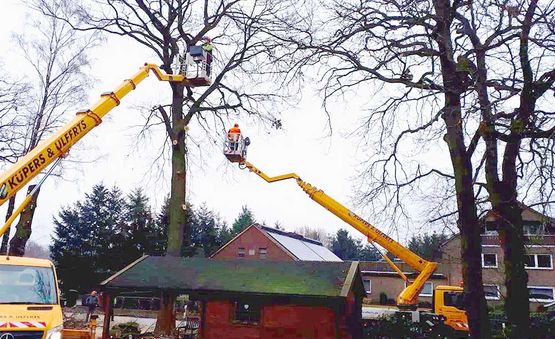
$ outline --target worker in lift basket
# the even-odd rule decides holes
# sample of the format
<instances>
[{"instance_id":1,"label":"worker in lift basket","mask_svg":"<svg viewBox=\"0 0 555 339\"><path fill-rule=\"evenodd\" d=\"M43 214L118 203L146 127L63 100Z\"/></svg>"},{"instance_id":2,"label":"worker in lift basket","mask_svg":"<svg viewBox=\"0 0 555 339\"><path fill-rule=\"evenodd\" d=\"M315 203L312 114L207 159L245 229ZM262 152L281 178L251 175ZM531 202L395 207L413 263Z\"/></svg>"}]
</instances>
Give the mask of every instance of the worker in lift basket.
<instances>
[{"instance_id":1,"label":"worker in lift basket","mask_svg":"<svg viewBox=\"0 0 555 339\"><path fill-rule=\"evenodd\" d=\"M230 145L230 150L233 151L237 151L239 142L241 137L241 131L238 124L236 122L233 127L229 129L228 134L228 138Z\"/></svg>"},{"instance_id":2,"label":"worker in lift basket","mask_svg":"<svg viewBox=\"0 0 555 339\"><path fill-rule=\"evenodd\" d=\"M211 69L211 64L213 59L212 54L214 47L212 43L211 42L211 38L207 36L203 36L201 40L202 42L202 47L204 51L205 51L207 56L206 59L206 74L209 78L210 77Z\"/></svg>"}]
</instances>

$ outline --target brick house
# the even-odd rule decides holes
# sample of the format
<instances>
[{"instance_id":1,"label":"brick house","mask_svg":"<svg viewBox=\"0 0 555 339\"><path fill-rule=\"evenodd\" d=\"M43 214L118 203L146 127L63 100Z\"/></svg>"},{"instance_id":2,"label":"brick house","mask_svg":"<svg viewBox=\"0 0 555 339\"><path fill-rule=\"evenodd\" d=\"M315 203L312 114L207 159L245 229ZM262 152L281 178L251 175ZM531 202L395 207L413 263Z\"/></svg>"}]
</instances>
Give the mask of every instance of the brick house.
<instances>
[{"instance_id":1,"label":"brick house","mask_svg":"<svg viewBox=\"0 0 555 339\"><path fill-rule=\"evenodd\" d=\"M239 258L249 260L272 260L295 261L340 261L342 260L324 246L321 242L304 237L301 235L255 224L253 224L244 230L214 253L210 258L217 259L232 259Z\"/></svg>"},{"instance_id":2,"label":"brick house","mask_svg":"<svg viewBox=\"0 0 555 339\"><path fill-rule=\"evenodd\" d=\"M527 257L527 262L526 266L531 305L531 309L535 310L538 306L555 300L555 271L553 267L553 257L555 253L555 220L540 213L524 205L522 215L524 222L524 228ZM506 292L504 285L504 258L495 224L495 218L491 212L484 217L484 224L482 234L482 271L486 298L490 304L501 303ZM443 269L450 284L459 284L462 280L460 250L460 238L457 234L441 246Z\"/></svg>"},{"instance_id":3,"label":"brick house","mask_svg":"<svg viewBox=\"0 0 555 339\"><path fill-rule=\"evenodd\" d=\"M198 336L206 339L235 338L330 338L362 338L361 303L364 293L358 262L284 261L227 259L215 260L204 258L156 257L144 256L103 282L100 287L108 300L120 293L131 291L157 292L174 296L185 294L200 304ZM111 318L105 316L103 338L107 338ZM104 311L109 314L112 303L108 302Z\"/></svg>"},{"instance_id":4,"label":"brick house","mask_svg":"<svg viewBox=\"0 0 555 339\"><path fill-rule=\"evenodd\" d=\"M380 296L383 292L387 297L389 304L394 304L396 298L402 290L406 287L405 283L395 271L391 267L386 261L363 261L359 263L366 295L365 303L377 305L380 304ZM426 306L431 306L433 291L436 286L441 285L447 285L447 276L441 272L441 266L428 280L425 284L423 289L418 299L420 304ZM415 271L408 265L399 261L394 262L409 279L414 279L417 275Z\"/></svg>"}]
</instances>

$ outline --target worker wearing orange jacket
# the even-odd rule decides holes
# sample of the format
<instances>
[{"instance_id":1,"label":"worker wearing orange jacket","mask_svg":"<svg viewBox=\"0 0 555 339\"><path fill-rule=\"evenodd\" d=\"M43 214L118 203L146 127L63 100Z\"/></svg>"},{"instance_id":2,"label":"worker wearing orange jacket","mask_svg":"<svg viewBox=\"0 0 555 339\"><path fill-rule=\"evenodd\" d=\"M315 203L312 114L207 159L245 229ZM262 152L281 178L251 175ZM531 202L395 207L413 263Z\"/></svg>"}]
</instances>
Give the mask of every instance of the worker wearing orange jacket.
<instances>
[{"instance_id":1,"label":"worker wearing orange jacket","mask_svg":"<svg viewBox=\"0 0 555 339\"><path fill-rule=\"evenodd\" d=\"M241 131L238 124L236 122L233 127L229 129L228 134L228 139L230 142L230 146L231 150L236 151L238 147L238 145L241 135Z\"/></svg>"}]
</instances>

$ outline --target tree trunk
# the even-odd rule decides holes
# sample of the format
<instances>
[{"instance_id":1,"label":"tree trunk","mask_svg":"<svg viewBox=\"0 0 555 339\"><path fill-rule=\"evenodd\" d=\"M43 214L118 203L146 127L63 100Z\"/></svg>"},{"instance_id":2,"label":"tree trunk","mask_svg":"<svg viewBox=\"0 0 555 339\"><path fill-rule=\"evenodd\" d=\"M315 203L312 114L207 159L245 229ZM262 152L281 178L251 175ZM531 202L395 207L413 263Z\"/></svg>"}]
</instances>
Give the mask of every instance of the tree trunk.
<instances>
[{"instance_id":1,"label":"tree trunk","mask_svg":"<svg viewBox=\"0 0 555 339\"><path fill-rule=\"evenodd\" d=\"M505 304L505 309L511 328L511 338L521 338L526 336L530 325L529 298L527 285L528 279L524 264L525 247L523 230L522 213L517 197L517 184L518 178L516 165L520 150L523 130L530 125L538 96L537 87L534 83L534 76L528 53L529 44L528 42L533 22L538 0L531 0L522 23L522 30L520 36L519 58L522 71L523 88L521 92L517 118L511 122L510 137L505 148L502 166L503 179L497 191L501 198L497 207L499 212L503 218L503 224L499 231L501 243L504 253L505 275L505 284L507 291L507 298Z\"/></svg>"},{"instance_id":2,"label":"tree trunk","mask_svg":"<svg viewBox=\"0 0 555 339\"><path fill-rule=\"evenodd\" d=\"M0 250L0 255L5 255L7 252L7 250L9 238L11 227L9 227L5 232L2 238L2 240ZM9 199L8 207L5 220L7 221L11 216L13 213L15 206L16 193Z\"/></svg>"},{"instance_id":3,"label":"tree trunk","mask_svg":"<svg viewBox=\"0 0 555 339\"><path fill-rule=\"evenodd\" d=\"M169 220L168 239L167 254L173 256L178 256L182 255L182 248L188 246L183 246L184 234L186 223L186 158L185 132L185 128L183 120L184 86L179 84L171 84L173 94L172 103L172 133L171 137L172 147L172 163L171 190L169 209Z\"/></svg>"},{"instance_id":4,"label":"tree trunk","mask_svg":"<svg viewBox=\"0 0 555 339\"><path fill-rule=\"evenodd\" d=\"M482 281L481 252L481 237L473 186L471 155L466 148L463 129L461 103L461 95L469 85L465 85L466 75L457 72L451 38L452 10L450 0L433 0L434 8L436 15L436 26L431 36L437 44L440 54L441 71L445 90L445 102L442 115L447 131L445 138L449 149L455 181L458 215L458 224L461 240L462 273L464 286L466 311L469 323L470 334L474 338L490 338L490 327Z\"/></svg>"},{"instance_id":5,"label":"tree trunk","mask_svg":"<svg viewBox=\"0 0 555 339\"><path fill-rule=\"evenodd\" d=\"M8 252L10 256L24 256L26 244L30 237L32 232L32 223L39 193L40 193L40 188L33 195L31 200L22 212L19 218L18 224L16 226L16 231L14 236L10 242L9 250ZM35 187L35 185L29 185L27 194L30 194Z\"/></svg>"},{"instance_id":6,"label":"tree trunk","mask_svg":"<svg viewBox=\"0 0 555 339\"><path fill-rule=\"evenodd\" d=\"M167 255L172 256L190 256L190 253L184 253L183 249L189 248L188 243L190 242L189 237L184 237L184 234L189 234L191 230L186 230L187 213L186 194L186 164L185 125L183 117L184 91L184 86L179 84L171 83L172 93L172 128L171 132L172 154L172 162L171 191L169 205L169 220L167 250ZM156 326L156 330L163 334L170 335L173 328L175 328L175 316L173 313L173 300L169 306L161 306L157 319ZM165 307L169 307L169 309L164 309Z\"/></svg>"},{"instance_id":7,"label":"tree trunk","mask_svg":"<svg viewBox=\"0 0 555 339\"><path fill-rule=\"evenodd\" d=\"M161 291L160 308L154 332L157 335L163 335L167 336L172 334L172 332L175 328L175 323L176 317L173 306L175 299L173 295L165 291Z\"/></svg>"},{"instance_id":8,"label":"tree trunk","mask_svg":"<svg viewBox=\"0 0 555 339\"><path fill-rule=\"evenodd\" d=\"M446 112L444 116L448 131L446 137L450 152L455 178L458 214L458 224L461 240L462 273L464 286L466 312L468 317L470 332L473 338L490 338L489 320L483 287L482 278L480 225L478 220L474 194L471 161L465 149L460 119L460 110L456 104L460 99L456 94L447 94Z\"/></svg>"},{"instance_id":9,"label":"tree trunk","mask_svg":"<svg viewBox=\"0 0 555 339\"><path fill-rule=\"evenodd\" d=\"M470 332L473 338L490 338L490 332L489 319L483 286L481 256L481 239L480 228L476 214L474 198L472 202L468 201L462 204L462 209L470 210L468 217L459 217L459 228L461 236L461 245L462 271L464 287L466 311L469 323ZM461 213L461 207L458 212Z\"/></svg>"},{"instance_id":10,"label":"tree trunk","mask_svg":"<svg viewBox=\"0 0 555 339\"><path fill-rule=\"evenodd\" d=\"M505 285L507 292L505 303L505 310L508 321L511 325L511 338L524 338L528 332L530 315L529 309L528 278L524 263L525 249L521 209L515 199L511 199L503 194L503 201L493 211L498 211L497 215L504 216L498 223L500 240L504 254L505 276ZM509 193L508 190L502 193Z\"/></svg>"}]
</instances>

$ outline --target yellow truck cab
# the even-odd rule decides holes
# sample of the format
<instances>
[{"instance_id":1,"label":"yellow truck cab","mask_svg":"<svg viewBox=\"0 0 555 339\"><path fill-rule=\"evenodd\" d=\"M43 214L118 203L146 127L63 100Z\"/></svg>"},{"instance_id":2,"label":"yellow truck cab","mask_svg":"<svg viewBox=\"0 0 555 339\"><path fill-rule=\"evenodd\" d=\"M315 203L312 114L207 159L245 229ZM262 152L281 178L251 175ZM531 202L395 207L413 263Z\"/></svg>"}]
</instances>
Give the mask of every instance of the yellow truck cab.
<instances>
[{"instance_id":1,"label":"yellow truck cab","mask_svg":"<svg viewBox=\"0 0 555 339\"><path fill-rule=\"evenodd\" d=\"M11 339L61 339L63 324L63 318L57 281L54 265L50 260L21 257L14 257L0 256L0 338Z\"/></svg>"},{"instance_id":2,"label":"yellow truck cab","mask_svg":"<svg viewBox=\"0 0 555 339\"><path fill-rule=\"evenodd\" d=\"M433 296L433 311L435 314L439 314L445 317L445 324L456 331L468 333L469 329L468 325L468 321L464 306L464 291L462 287L452 286L444 286L440 285L435 288Z\"/></svg>"}]
</instances>

